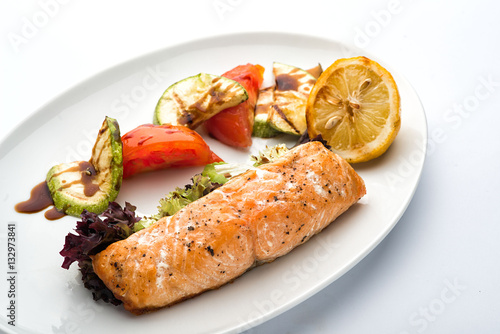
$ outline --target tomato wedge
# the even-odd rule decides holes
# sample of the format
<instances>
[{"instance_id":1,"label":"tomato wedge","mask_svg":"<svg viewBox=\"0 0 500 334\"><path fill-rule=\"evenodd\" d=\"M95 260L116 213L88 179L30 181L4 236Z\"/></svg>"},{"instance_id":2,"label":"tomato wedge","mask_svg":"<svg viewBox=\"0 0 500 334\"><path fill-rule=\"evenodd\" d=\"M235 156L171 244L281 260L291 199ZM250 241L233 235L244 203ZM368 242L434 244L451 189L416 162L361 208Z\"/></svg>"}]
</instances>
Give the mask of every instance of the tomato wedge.
<instances>
[{"instance_id":1,"label":"tomato wedge","mask_svg":"<svg viewBox=\"0 0 500 334\"><path fill-rule=\"evenodd\" d=\"M209 133L224 144L237 147L249 147L252 143L252 133L254 121L254 112L260 85L262 84L263 78L264 68L259 65L246 64L238 66L222 75L222 76L236 81L242 85L248 92L248 99L244 102L238 105L224 110L209 119L205 122L205 126Z\"/></svg>"},{"instance_id":2,"label":"tomato wedge","mask_svg":"<svg viewBox=\"0 0 500 334\"><path fill-rule=\"evenodd\" d=\"M172 167L199 166L222 161L215 153L213 153L202 137L195 131L183 126L145 124L134 129L122 136L123 150L123 177L126 178L136 174L156 170Z\"/></svg>"}]
</instances>

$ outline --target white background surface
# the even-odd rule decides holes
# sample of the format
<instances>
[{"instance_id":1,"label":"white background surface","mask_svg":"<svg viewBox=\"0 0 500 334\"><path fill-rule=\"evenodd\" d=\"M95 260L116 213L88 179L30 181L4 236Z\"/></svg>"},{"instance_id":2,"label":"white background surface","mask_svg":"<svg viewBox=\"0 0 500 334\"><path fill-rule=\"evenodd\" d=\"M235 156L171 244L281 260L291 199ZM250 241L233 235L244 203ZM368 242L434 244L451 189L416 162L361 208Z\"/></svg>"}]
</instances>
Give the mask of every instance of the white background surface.
<instances>
[{"instance_id":1,"label":"white background surface","mask_svg":"<svg viewBox=\"0 0 500 334\"><path fill-rule=\"evenodd\" d=\"M156 1L145 2L119 1L21 1L5 0L0 3L0 116L0 139L46 102L83 80L109 67L151 51L196 38L236 32L266 31L293 32L329 38L359 47L374 55L406 76L418 93L426 110L429 130L428 154L420 185L410 206L396 227L378 247L347 274L308 300L283 314L249 331L257 333L500 333L500 242L500 216L498 212L500 156L500 66L498 62L500 51L500 5L492 1L345 1L276 1L212 0L176 2Z\"/></svg>"}]
</instances>

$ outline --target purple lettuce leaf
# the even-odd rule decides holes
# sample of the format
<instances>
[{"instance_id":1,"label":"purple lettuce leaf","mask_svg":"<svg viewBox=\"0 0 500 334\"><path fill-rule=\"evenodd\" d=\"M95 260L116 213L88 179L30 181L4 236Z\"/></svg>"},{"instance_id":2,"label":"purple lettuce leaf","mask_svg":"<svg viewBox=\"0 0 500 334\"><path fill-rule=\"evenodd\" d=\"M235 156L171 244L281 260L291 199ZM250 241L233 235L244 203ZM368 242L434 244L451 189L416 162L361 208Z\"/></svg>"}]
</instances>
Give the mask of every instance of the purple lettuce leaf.
<instances>
[{"instance_id":1,"label":"purple lettuce leaf","mask_svg":"<svg viewBox=\"0 0 500 334\"><path fill-rule=\"evenodd\" d=\"M125 239L134 232L133 225L142 218L135 216L135 211L136 207L127 202L123 208L117 202L110 202L106 211L100 216L94 213L84 210L81 215L81 221L78 221L75 230L76 234L69 233L65 239L65 245L60 253L64 258L62 267L67 270L73 262L77 262L82 274L82 280L86 288L92 291L94 300L101 300L117 305L121 303L111 292L94 272L90 256L98 253L114 242Z\"/></svg>"}]
</instances>

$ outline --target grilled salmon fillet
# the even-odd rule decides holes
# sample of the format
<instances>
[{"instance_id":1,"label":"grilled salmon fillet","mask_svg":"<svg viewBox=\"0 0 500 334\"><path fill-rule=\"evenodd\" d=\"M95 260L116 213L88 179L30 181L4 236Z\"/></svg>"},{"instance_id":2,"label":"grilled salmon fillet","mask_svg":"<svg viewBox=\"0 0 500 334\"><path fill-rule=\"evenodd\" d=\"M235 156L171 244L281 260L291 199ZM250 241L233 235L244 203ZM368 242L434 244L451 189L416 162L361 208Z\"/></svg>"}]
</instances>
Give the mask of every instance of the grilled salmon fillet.
<instances>
[{"instance_id":1,"label":"grilled salmon fillet","mask_svg":"<svg viewBox=\"0 0 500 334\"><path fill-rule=\"evenodd\" d=\"M319 232L361 198L366 192L364 182L345 160L327 149L319 142L311 142L296 147L273 162L243 173L204 197L190 204L171 217L162 219L148 228L135 233L126 239L112 244L92 258L94 271L118 299L122 300L126 309L135 314L140 314L170 305L223 285L233 280L257 264L271 261L286 254Z\"/></svg>"}]
</instances>

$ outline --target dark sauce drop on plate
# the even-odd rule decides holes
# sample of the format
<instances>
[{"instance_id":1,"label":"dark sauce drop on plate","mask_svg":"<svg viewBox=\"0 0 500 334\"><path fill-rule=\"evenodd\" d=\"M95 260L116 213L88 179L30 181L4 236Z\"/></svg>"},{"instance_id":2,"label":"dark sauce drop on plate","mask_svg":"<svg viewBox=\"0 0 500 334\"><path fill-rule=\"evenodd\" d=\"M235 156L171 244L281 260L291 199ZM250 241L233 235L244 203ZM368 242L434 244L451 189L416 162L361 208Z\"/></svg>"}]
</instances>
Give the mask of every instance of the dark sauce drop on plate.
<instances>
[{"instance_id":1,"label":"dark sauce drop on plate","mask_svg":"<svg viewBox=\"0 0 500 334\"><path fill-rule=\"evenodd\" d=\"M15 205L15 210L20 213L34 213L39 212L45 209L54 204L51 196L46 182L45 181L36 185L31 191L30 197L27 201L21 202Z\"/></svg>"},{"instance_id":2,"label":"dark sauce drop on plate","mask_svg":"<svg viewBox=\"0 0 500 334\"><path fill-rule=\"evenodd\" d=\"M35 186L31 191L30 197L27 201L21 202L15 205L15 210L20 213L25 213L30 214L39 212L49 207L54 205L51 195L46 182L44 181ZM64 213L59 211L54 207L49 210L45 212L45 217L49 220L55 220L64 217L65 215Z\"/></svg>"},{"instance_id":3,"label":"dark sauce drop on plate","mask_svg":"<svg viewBox=\"0 0 500 334\"><path fill-rule=\"evenodd\" d=\"M56 220L66 216L66 214L60 211L59 211L54 207L52 207L52 208L46 211L44 215L46 219L51 220Z\"/></svg>"},{"instance_id":4,"label":"dark sauce drop on plate","mask_svg":"<svg viewBox=\"0 0 500 334\"><path fill-rule=\"evenodd\" d=\"M30 197L27 201L21 202L15 205L15 210L20 213L34 213L39 212L49 207L54 205L47 183L45 181L38 184L31 190ZM99 189L99 185L92 182L96 174L96 172L92 164L86 161L82 161L76 166L67 169L55 175L56 176L66 172L81 172L81 179L63 185L62 188L66 188L77 183L83 184L85 196L90 197L94 195ZM46 219L51 220L59 219L67 215L63 212L59 211L54 207L46 211L44 215Z\"/></svg>"}]
</instances>

